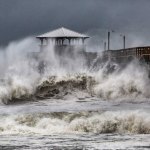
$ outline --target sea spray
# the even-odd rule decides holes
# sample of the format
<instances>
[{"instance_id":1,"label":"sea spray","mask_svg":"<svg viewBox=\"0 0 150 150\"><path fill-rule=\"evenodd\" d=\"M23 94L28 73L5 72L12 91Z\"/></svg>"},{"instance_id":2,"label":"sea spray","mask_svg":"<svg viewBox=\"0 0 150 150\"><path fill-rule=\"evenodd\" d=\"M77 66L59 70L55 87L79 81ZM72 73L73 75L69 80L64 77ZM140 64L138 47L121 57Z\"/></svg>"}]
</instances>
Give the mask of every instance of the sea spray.
<instances>
[{"instance_id":1,"label":"sea spray","mask_svg":"<svg viewBox=\"0 0 150 150\"><path fill-rule=\"evenodd\" d=\"M91 66L97 68L91 69L91 67L85 66L85 58L79 57L77 53L73 59L67 55L63 57L65 58L60 58L55 55L54 48L51 46L46 47L44 51L40 53L41 59L45 59L46 65L44 68L44 72L41 74L38 69L38 61L29 56L29 52L38 49L34 43L35 41L29 38L20 41L11 43L8 47L5 48L6 54L6 58L3 62L3 66L5 66L5 70L2 70L1 75L3 74L6 77L1 79L0 86L0 100L5 103L14 102L17 100L21 101L29 99L31 101L35 99L46 98L61 98L67 94L73 92L74 90L79 91L83 91L83 90L91 95L107 100L113 100L123 98L129 98L134 99L138 97L144 98L148 98L150 97L148 89L149 89L149 82L148 73L146 69L137 62L132 62L123 68L116 64L112 62L100 63L95 66ZM65 63L61 63L62 59L65 59Z\"/></svg>"},{"instance_id":2,"label":"sea spray","mask_svg":"<svg viewBox=\"0 0 150 150\"><path fill-rule=\"evenodd\" d=\"M113 99L126 97L127 98L136 98L139 96L147 98L150 97L149 92L150 85L150 81L148 76L148 72L146 68L142 66L141 66L136 62L132 62L126 66L126 68L119 70L121 71L116 71L110 74L108 74L104 76L103 72L101 72L101 69L95 76L96 84L94 87L94 93L100 97L107 99Z\"/></svg>"},{"instance_id":3,"label":"sea spray","mask_svg":"<svg viewBox=\"0 0 150 150\"><path fill-rule=\"evenodd\" d=\"M3 63L3 68L5 68L6 69L1 71L2 81L0 84L1 93L0 94L0 100L6 104L10 102L15 101L19 99L21 101L28 99L33 100L32 97L39 95L39 90L38 89L42 87L48 80L48 79L52 79L55 75L58 80L58 76L62 78L71 74L73 75L71 78L75 75L72 74L78 74L82 73L87 71L86 70L84 64L84 60L76 54L75 55L77 59L73 59L67 56L64 56L63 61L64 59L66 63L61 63L61 59L56 56L54 52L54 48L51 45L47 47L41 52L39 52L39 48L34 44L36 43L32 38L28 38L21 41L14 42L10 43L8 47L4 48L3 51L5 54L5 58L2 63ZM43 59L46 64L43 69L45 71L41 74L39 71L38 65ZM68 78L66 82L62 80L62 87L65 86L63 83L66 84L73 80ZM34 52L39 58L39 60L34 59L31 52ZM71 84L70 82L70 86L74 86L76 81ZM57 86L55 90L56 91L61 88ZM47 89L47 90L51 91L53 89ZM83 64L83 66L80 65ZM52 85L49 86L52 87Z\"/></svg>"},{"instance_id":4,"label":"sea spray","mask_svg":"<svg viewBox=\"0 0 150 150\"><path fill-rule=\"evenodd\" d=\"M139 97L140 98L149 98L149 78L148 78L146 70L142 69L143 68L134 69L134 72L131 72L135 66L135 65L130 64L128 67L123 70L119 72L114 72L110 74L106 74L103 70L103 69L96 72L91 72L93 73L87 72L86 73L74 74L76 73L63 75L40 76L32 80L29 80L33 77L29 78L18 76L12 76L11 79L5 79L8 83L2 86L1 87L1 99L7 99L10 101L16 98L20 98L20 101L22 96L26 98L31 96L38 98L38 99L42 98L55 98L53 97L62 98L67 94L73 92L74 90L79 91L84 91L88 93L93 96L99 97L106 100L113 100L122 98L126 98L135 99Z\"/></svg>"},{"instance_id":5,"label":"sea spray","mask_svg":"<svg viewBox=\"0 0 150 150\"><path fill-rule=\"evenodd\" d=\"M1 78L0 87L0 100L5 103L8 103L13 100L20 99L26 99L30 97L34 92L36 83L40 76L37 70L30 65L30 58L28 57L28 53L33 50L33 51L37 49L37 47L34 43L36 42L31 38L28 38L23 40L10 43L6 48L4 48L1 50L4 54L5 58L2 62L3 66L4 69L0 68L1 70L0 74Z\"/></svg>"}]
</instances>

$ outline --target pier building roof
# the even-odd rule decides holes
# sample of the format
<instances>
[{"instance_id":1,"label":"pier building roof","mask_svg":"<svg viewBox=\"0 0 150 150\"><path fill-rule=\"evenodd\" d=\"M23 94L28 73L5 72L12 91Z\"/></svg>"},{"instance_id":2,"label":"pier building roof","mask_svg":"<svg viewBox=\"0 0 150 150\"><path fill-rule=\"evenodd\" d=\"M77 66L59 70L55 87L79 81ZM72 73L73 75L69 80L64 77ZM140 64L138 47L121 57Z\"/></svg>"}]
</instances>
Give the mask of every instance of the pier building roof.
<instances>
[{"instance_id":1,"label":"pier building roof","mask_svg":"<svg viewBox=\"0 0 150 150\"><path fill-rule=\"evenodd\" d=\"M69 29L62 27L60 28L59 28L55 30L45 33L41 35L37 36L37 38L85 38L83 39L89 38L89 36L79 33L75 31L73 31Z\"/></svg>"}]
</instances>

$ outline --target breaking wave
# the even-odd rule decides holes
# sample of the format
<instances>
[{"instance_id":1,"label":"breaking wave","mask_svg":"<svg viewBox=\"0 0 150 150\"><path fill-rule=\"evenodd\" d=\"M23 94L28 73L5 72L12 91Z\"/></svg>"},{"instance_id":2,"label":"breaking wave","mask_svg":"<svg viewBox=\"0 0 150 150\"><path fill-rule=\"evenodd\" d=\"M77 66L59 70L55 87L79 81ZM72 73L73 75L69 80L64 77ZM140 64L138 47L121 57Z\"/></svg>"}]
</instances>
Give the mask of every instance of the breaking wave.
<instances>
[{"instance_id":1,"label":"breaking wave","mask_svg":"<svg viewBox=\"0 0 150 150\"><path fill-rule=\"evenodd\" d=\"M92 96L99 97L106 100L111 100L115 99L128 98L132 99L139 98L150 98L149 88L150 90L150 82L146 70L140 68L135 68L135 65L131 64L126 68L119 72L117 71L110 74L106 74L103 69L96 72L91 72L83 73L75 74L77 73L58 76L54 75L45 77L39 77L38 80L32 80L29 78L23 78L19 76L11 78L6 79L3 83L0 87L0 97L1 101L5 103L14 102L17 100L21 101L26 100L40 99L49 98L58 98L62 99L66 95L74 91L83 91L88 93Z\"/></svg>"},{"instance_id":2,"label":"breaking wave","mask_svg":"<svg viewBox=\"0 0 150 150\"><path fill-rule=\"evenodd\" d=\"M108 99L128 98L134 98L134 99L139 97L140 98L149 98L150 96L149 90L150 88L150 81L148 76L148 72L145 67L140 66L137 62L135 64L134 62L130 64L127 67L120 71L115 71L114 73L108 74L104 74L103 71L100 71L100 75L98 74L96 74L95 81L96 79L96 83L94 87L93 88L94 93L98 96L103 98L107 100Z\"/></svg>"},{"instance_id":3,"label":"breaking wave","mask_svg":"<svg viewBox=\"0 0 150 150\"><path fill-rule=\"evenodd\" d=\"M69 113L65 112L49 113L30 114L18 115L8 115L0 116L1 121L0 124L0 134L40 134L47 135L61 133L78 133L76 134L85 133L94 133L98 134L107 133L127 133L146 134L150 134L150 118L149 113L144 112L140 111L119 111L113 112L110 111L106 112L83 112Z\"/></svg>"}]
</instances>

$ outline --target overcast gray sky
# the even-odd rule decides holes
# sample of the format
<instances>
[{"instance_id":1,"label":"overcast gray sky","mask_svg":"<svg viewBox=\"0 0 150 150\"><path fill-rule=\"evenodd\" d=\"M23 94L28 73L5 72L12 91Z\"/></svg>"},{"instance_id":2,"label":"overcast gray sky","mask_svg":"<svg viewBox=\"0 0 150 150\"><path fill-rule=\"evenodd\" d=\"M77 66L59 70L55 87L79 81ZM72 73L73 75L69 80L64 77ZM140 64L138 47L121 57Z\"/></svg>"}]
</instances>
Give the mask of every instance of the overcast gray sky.
<instances>
[{"instance_id":1,"label":"overcast gray sky","mask_svg":"<svg viewBox=\"0 0 150 150\"><path fill-rule=\"evenodd\" d=\"M150 0L0 0L0 46L14 40L28 36L43 33L55 28L63 26L77 31L91 34L95 31L106 31L109 29L113 29L119 33L124 32L122 33L130 34L143 37L150 38ZM102 33L100 36L104 36Z\"/></svg>"}]
</instances>

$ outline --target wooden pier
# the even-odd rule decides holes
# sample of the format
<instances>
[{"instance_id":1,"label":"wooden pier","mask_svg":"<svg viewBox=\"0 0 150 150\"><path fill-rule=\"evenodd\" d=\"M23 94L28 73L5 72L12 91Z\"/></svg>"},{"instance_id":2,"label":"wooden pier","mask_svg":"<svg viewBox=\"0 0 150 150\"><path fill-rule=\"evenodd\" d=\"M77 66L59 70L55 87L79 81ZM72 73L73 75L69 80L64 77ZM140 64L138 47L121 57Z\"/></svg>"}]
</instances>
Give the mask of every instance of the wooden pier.
<instances>
[{"instance_id":1,"label":"wooden pier","mask_svg":"<svg viewBox=\"0 0 150 150\"><path fill-rule=\"evenodd\" d=\"M139 59L137 60L142 61L148 64L150 64L150 46L143 46L141 47L136 47L123 49L115 50L111 50L103 51L103 55L105 59L111 60L119 62L128 61L130 61L134 59Z\"/></svg>"}]
</instances>

